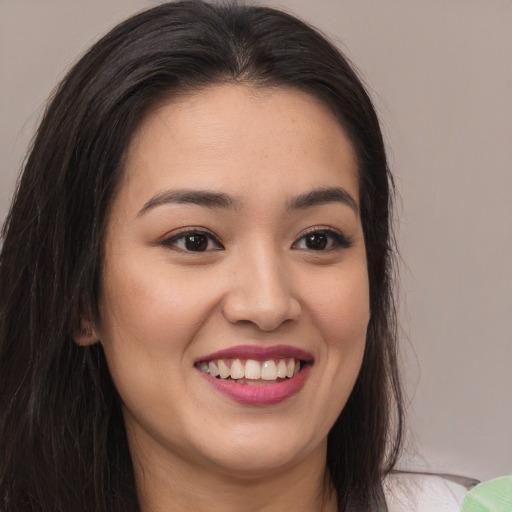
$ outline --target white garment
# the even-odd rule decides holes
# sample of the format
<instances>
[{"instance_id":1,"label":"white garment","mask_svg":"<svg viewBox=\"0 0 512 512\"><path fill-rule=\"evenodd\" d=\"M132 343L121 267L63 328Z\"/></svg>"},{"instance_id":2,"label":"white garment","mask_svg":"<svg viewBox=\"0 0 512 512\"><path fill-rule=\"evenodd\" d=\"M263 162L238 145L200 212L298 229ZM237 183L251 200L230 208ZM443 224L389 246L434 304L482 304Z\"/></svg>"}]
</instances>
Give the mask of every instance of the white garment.
<instances>
[{"instance_id":1,"label":"white garment","mask_svg":"<svg viewBox=\"0 0 512 512\"><path fill-rule=\"evenodd\" d=\"M459 512L467 490L464 486L439 476L405 473L395 473L388 476L384 484L384 489L389 512Z\"/></svg>"}]
</instances>

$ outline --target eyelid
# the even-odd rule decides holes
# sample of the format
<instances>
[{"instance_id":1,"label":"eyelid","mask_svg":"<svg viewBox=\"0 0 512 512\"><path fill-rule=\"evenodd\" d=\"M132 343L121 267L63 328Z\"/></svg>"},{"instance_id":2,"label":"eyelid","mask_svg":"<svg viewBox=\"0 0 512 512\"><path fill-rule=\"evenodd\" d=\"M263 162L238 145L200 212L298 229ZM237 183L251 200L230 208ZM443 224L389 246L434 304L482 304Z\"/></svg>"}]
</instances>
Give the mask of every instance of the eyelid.
<instances>
[{"instance_id":1,"label":"eyelid","mask_svg":"<svg viewBox=\"0 0 512 512\"><path fill-rule=\"evenodd\" d=\"M334 241L334 247L331 247L322 251L316 251L319 252L328 252L329 250L342 249L347 249L353 245L353 239L349 238L341 231L330 226L319 225L310 227L303 231L292 245L292 249L297 247L295 246L307 236L314 233L320 233L325 234L331 237ZM302 249L305 250L310 250L308 249Z\"/></svg>"},{"instance_id":2,"label":"eyelid","mask_svg":"<svg viewBox=\"0 0 512 512\"><path fill-rule=\"evenodd\" d=\"M159 245L187 253L194 253L195 251L190 251L180 248L174 243L188 235L198 234L206 236L210 240L214 242L217 246L216 248L203 251L197 251L199 253L209 252L217 250L223 250L224 247L216 235L206 228L198 226L186 226L188 227L179 228L163 236L158 243Z\"/></svg>"}]
</instances>

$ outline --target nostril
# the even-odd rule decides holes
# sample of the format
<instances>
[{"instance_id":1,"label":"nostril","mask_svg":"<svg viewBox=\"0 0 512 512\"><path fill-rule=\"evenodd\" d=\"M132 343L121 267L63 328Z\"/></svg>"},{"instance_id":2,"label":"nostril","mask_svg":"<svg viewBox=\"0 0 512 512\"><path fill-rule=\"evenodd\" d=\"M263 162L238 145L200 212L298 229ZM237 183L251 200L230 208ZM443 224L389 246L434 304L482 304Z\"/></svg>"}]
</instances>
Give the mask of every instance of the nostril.
<instances>
[{"instance_id":1,"label":"nostril","mask_svg":"<svg viewBox=\"0 0 512 512\"><path fill-rule=\"evenodd\" d=\"M275 330L285 323L295 321L299 319L302 311L300 304L294 297L268 298L264 300L252 294L248 290L247 294L227 297L223 305L223 314L227 321L232 324L252 324L262 331L269 332Z\"/></svg>"}]
</instances>

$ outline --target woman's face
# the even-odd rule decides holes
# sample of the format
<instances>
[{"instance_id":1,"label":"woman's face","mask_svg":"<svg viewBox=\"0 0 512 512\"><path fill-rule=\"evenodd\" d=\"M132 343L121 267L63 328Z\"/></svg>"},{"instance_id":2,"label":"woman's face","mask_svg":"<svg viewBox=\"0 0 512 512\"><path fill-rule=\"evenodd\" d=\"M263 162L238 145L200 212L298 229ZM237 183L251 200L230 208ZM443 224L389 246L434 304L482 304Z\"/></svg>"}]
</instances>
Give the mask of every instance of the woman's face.
<instances>
[{"instance_id":1,"label":"woman's face","mask_svg":"<svg viewBox=\"0 0 512 512\"><path fill-rule=\"evenodd\" d=\"M324 461L327 434L348 399L361 365L369 316L367 264L360 216L357 161L352 145L333 115L318 100L302 92L280 88L256 89L239 85L221 85L176 98L150 113L139 128L127 152L125 175L113 203L107 229L98 331L115 385L121 397L131 451L140 460L152 463L177 461L237 475L267 474L315 457Z\"/></svg>"}]
</instances>

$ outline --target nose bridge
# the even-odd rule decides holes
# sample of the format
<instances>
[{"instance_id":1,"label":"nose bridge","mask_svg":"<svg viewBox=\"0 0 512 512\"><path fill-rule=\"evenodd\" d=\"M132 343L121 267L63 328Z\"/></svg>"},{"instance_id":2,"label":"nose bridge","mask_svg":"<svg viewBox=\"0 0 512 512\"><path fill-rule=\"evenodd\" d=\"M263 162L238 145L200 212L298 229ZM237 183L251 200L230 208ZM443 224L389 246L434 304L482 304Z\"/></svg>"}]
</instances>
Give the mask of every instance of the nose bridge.
<instances>
[{"instance_id":1,"label":"nose bridge","mask_svg":"<svg viewBox=\"0 0 512 512\"><path fill-rule=\"evenodd\" d=\"M238 255L229 292L225 298L224 313L229 322L233 323L242 322L249 322L257 325L259 329L266 331L274 330L288 320L296 320L300 314L300 305L293 292L292 285L286 262L270 243L251 248Z\"/></svg>"}]
</instances>

